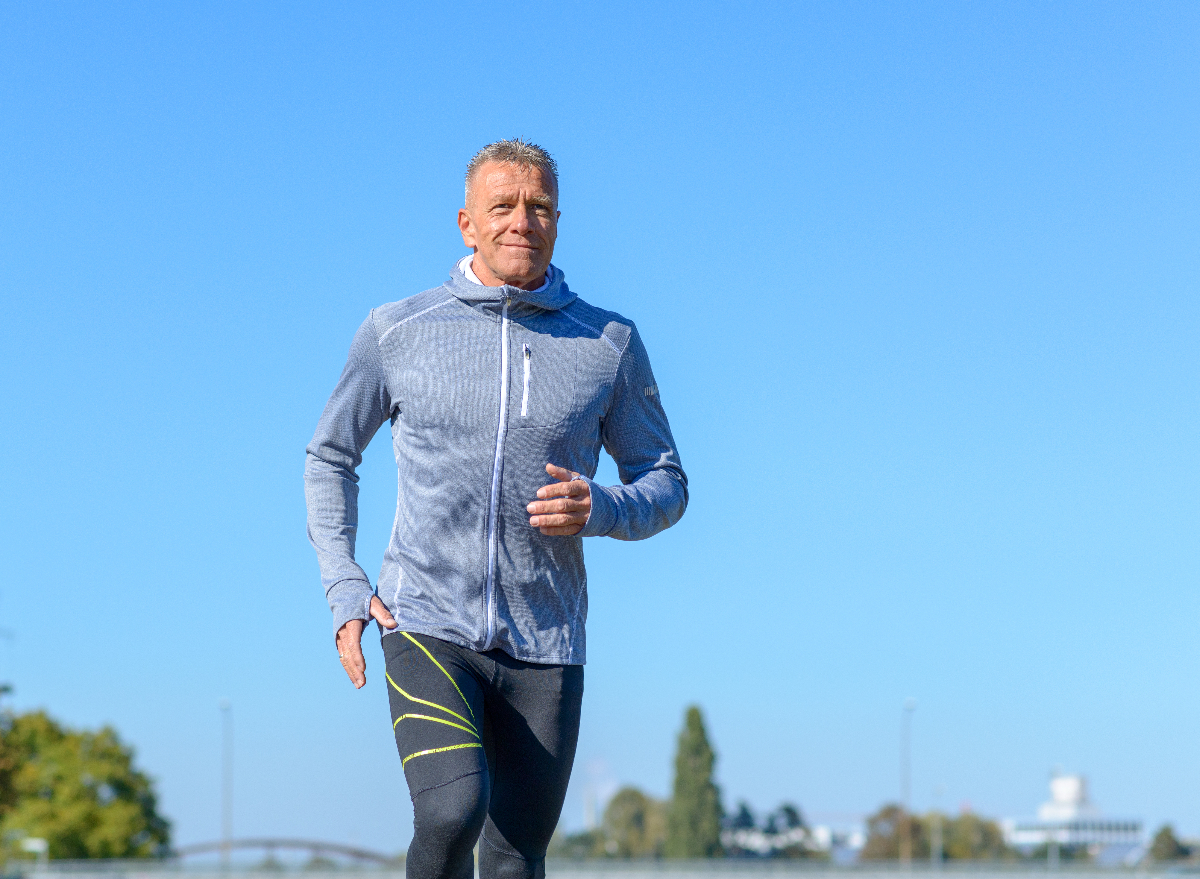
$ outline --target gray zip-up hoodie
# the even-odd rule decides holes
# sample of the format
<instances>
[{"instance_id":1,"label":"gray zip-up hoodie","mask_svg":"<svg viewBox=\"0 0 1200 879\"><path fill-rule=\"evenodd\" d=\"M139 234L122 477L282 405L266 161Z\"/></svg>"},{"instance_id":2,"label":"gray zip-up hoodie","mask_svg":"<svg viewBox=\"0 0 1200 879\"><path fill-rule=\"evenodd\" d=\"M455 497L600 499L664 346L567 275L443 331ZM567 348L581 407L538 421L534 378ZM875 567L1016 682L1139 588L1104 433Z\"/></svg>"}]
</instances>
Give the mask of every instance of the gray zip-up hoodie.
<instances>
[{"instance_id":1,"label":"gray zip-up hoodie","mask_svg":"<svg viewBox=\"0 0 1200 879\"><path fill-rule=\"evenodd\" d=\"M644 347L632 321L582 302L569 290L559 269L551 266L548 284L537 291L473 284L457 264L444 285L373 310L354 338L347 363L307 449L305 476L309 538L316 550L335 631L350 619L368 620L371 596L377 593L403 630L427 634L479 651L498 647L521 661L581 665L585 660L586 581L582 537L604 535L626 540L644 539L676 523L687 505L687 484ZM357 465L377 428L389 421L399 474L396 518L375 591L354 557L357 522ZM546 536L530 525L526 507L540 487L553 481L544 470L548 462L576 471L591 484L592 510L583 531L575 537ZM605 487L592 482L602 445L617 462L622 486Z\"/></svg>"}]
</instances>

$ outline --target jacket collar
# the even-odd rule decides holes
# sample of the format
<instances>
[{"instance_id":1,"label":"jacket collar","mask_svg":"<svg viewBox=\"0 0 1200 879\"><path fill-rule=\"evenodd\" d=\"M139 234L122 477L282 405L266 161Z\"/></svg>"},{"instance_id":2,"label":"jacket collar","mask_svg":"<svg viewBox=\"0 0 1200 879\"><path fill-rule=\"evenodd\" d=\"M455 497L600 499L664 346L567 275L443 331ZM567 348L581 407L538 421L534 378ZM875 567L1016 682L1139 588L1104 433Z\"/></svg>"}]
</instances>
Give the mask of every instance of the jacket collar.
<instances>
[{"instance_id":1,"label":"jacket collar","mask_svg":"<svg viewBox=\"0 0 1200 879\"><path fill-rule=\"evenodd\" d=\"M498 302L506 298L549 310L558 310L570 304L577 296L566 286L564 273L552 264L549 268L550 282L537 291L527 291L511 285L491 287L476 283L467 278L457 261L450 271L450 276L445 285L459 299L470 304L489 302Z\"/></svg>"}]
</instances>

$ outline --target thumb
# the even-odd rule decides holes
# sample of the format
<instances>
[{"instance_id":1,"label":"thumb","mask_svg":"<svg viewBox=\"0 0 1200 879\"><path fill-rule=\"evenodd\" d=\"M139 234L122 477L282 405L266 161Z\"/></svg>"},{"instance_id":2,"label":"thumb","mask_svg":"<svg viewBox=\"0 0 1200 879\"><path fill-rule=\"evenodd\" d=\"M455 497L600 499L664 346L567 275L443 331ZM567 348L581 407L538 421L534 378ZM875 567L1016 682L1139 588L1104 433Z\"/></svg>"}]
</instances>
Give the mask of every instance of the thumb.
<instances>
[{"instance_id":1,"label":"thumb","mask_svg":"<svg viewBox=\"0 0 1200 879\"><path fill-rule=\"evenodd\" d=\"M561 482L570 482L577 478L578 474L564 468L548 463L545 468L549 475Z\"/></svg>"},{"instance_id":2,"label":"thumb","mask_svg":"<svg viewBox=\"0 0 1200 879\"><path fill-rule=\"evenodd\" d=\"M394 628L398 625L392 616L378 596L374 596L371 601L370 606L370 615L382 625L388 628Z\"/></svg>"}]
</instances>

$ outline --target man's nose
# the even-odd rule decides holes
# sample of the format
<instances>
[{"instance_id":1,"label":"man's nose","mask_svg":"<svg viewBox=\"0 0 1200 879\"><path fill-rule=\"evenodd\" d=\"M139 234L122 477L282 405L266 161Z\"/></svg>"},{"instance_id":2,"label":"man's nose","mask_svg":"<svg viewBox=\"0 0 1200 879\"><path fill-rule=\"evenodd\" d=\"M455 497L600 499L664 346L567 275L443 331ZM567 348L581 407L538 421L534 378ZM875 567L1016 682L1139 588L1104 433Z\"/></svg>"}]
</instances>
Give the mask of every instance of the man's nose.
<instances>
[{"instance_id":1,"label":"man's nose","mask_svg":"<svg viewBox=\"0 0 1200 879\"><path fill-rule=\"evenodd\" d=\"M530 219L530 210L528 205L523 203L518 205L514 213L514 217L515 231L523 234L529 231L531 226Z\"/></svg>"}]
</instances>

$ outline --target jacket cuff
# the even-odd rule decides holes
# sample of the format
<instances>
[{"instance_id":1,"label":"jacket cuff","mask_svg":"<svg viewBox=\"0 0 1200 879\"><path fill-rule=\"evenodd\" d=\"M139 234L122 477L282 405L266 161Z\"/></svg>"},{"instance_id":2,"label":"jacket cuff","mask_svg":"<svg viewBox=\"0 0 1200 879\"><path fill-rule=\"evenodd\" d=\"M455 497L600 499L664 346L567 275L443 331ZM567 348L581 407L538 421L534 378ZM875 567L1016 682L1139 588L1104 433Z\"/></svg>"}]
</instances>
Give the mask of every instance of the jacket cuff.
<instances>
[{"instance_id":1,"label":"jacket cuff","mask_svg":"<svg viewBox=\"0 0 1200 879\"><path fill-rule=\"evenodd\" d=\"M359 619L366 623L370 621L370 602L375 593L369 581L352 579L339 581L326 594L333 616L333 631L335 636L342 626L350 620Z\"/></svg>"},{"instance_id":2,"label":"jacket cuff","mask_svg":"<svg viewBox=\"0 0 1200 879\"><path fill-rule=\"evenodd\" d=\"M605 536L611 531L617 522L618 514L617 502L607 489L582 474L579 478L587 482L590 488L591 506L589 516L578 536L582 537Z\"/></svg>"}]
</instances>

